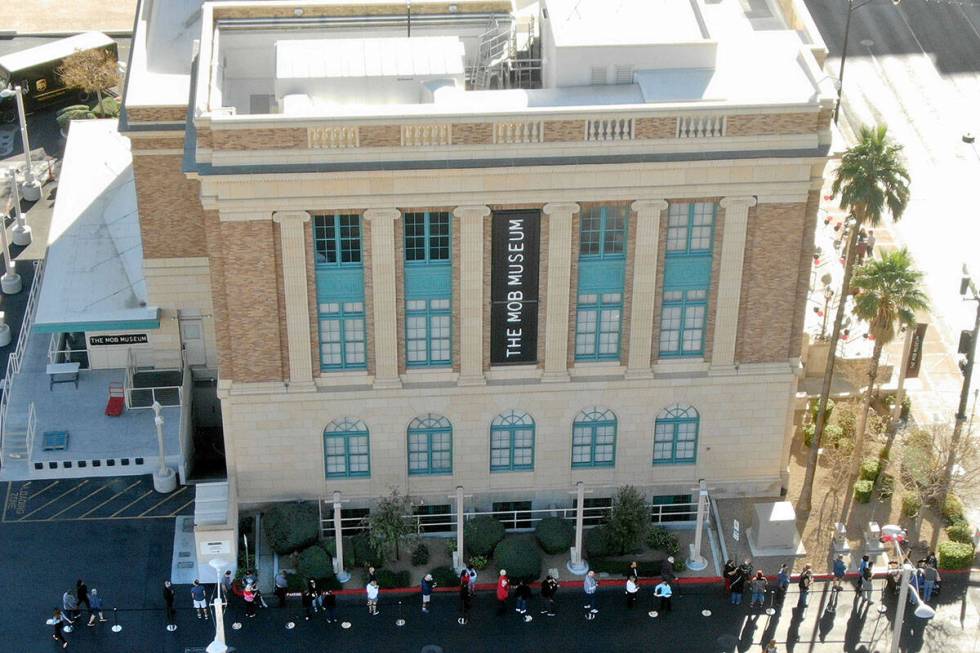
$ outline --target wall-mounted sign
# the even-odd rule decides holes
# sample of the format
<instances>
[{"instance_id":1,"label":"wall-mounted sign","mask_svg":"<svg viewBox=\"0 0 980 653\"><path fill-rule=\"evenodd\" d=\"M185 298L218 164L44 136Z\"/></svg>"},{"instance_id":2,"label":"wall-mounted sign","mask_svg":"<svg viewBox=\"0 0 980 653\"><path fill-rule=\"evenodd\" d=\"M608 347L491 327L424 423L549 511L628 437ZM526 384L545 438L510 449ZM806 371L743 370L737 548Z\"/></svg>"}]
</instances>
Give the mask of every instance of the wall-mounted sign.
<instances>
[{"instance_id":1,"label":"wall-mounted sign","mask_svg":"<svg viewBox=\"0 0 980 653\"><path fill-rule=\"evenodd\" d=\"M538 300L540 227L540 213L537 209L495 212L492 217L491 288L491 364L500 365L537 362Z\"/></svg>"},{"instance_id":2,"label":"wall-mounted sign","mask_svg":"<svg viewBox=\"0 0 980 653\"><path fill-rule=\"evenodd\" d=\"M199 548L202 555L207 555L224 554L229 553L231 549L229 540L221 540L219 541L203 541L199 543Z\"/></svg>"},{"instance_id":3,"label":"wall-mounted sign","mask_svg":"<svg viewBox=\"0 0 980 653\"><path fill-rule=\"evenodd\" d=\"M906 378L917 378L919 373L923 355L924 339L928 325L925 323L918 323L913 333L909 353L906 370Z\"/></svg>"},{"instance_id":4,"label":"wall-mounted sign","mask_svg":"<svg viewBox=\"0 0 980 653\"><path fill-rule=\"evenodd\" d=\"M149 342L147 334L120 334L118 335L101 335L89 337L89 345L94 346L119 345L145 344Z\"/></svg>"}]
</instances>

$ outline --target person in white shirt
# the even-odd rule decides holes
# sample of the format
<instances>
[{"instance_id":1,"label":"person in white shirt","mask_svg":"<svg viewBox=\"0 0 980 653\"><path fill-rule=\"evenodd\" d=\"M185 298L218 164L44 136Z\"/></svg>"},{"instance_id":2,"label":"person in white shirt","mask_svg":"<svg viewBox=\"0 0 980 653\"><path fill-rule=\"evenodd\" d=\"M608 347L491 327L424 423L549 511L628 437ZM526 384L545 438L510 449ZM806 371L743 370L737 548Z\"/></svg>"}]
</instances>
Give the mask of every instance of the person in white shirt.
<instances>
[{"instance_id":1,"label":"person in white shirt","mask_svg":"<svg viewBox=\"0 0 980 653\"><path fill-rule=\"evenodd\" d=\"M366 585L367 605L370 615L376 615L380 614L378 610L378 601L380 592L380 588L376 580L372 580Z\"/></svg>"},{"instance_id":2,"label":"person in white shirt","mask_svg":"<svg viewBox=\"0 0 980 653\"><path fill-rule=\"evenodd\" d=\"M625 589L626 593L627 608L632 610L635 606L639 589L638 583L634 577L631 576L627 578Z\"/></svg>"}]
</instances>

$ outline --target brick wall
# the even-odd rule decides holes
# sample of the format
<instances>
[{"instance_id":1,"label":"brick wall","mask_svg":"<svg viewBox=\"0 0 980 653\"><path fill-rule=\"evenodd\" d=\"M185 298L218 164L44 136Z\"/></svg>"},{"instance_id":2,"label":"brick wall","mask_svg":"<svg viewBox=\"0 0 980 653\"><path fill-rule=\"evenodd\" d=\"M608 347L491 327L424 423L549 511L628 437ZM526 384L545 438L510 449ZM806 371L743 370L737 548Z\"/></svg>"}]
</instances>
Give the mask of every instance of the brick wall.
<instances>
[{"instance_id":1,"label":"brick wall","mask_svg":"<svg viewBox=\"0 0 980 653\"><path fill-rule=\"evenodd\" d=\"M162 150L182 150L184 143L184 132L176 132L165 135L157 134L149 137L143 136L137 136L138 132L136 133L128 134L131 141L131 149L133 152Z\"/></svg>"},{"instance_id":2,"label":"brick wall","mask_svg":"<svg viewBox=\"0 0 980 653\"><path fill-rule=\"evenodd\" d=\"M804 252L803 237L807 206L803 203L772 203L753 206L749 214L739 318L739 329L736 346L736 360L743 363L753 363L785 361L795 355L790 350L793 345L798 309L799 262Z\"/></svg>"},{"instance_id":3,"label":"brick wall","mask_svg":"<svg viewBox=\"0 0 980 653\"><path fill-rule=\"evenodd\" d=\"M401 144L401 129L399 125L381 125L379 126L363 126L359 127L359 142L361 147L399 147Z\"/></svg>"},{"instance_id":4,"label":"brick wall","mask_svg":"<svg viewBox=\"0 0 980 653\"><path fill-rule=\"evenodd\" d=\"M395 262L395 291L396 313L396 329L398 364L398 373L403 375L406 371L405 308L404 245L404 220L401 216L394 221L393 230ZM405 211L400 209L403 217Z\"/></svg>"},{"instance_id":5,"label":"brick wall","mask_svg":"<svg viewBox=\"0 0 980 653\"><path fill-rule=\"evenodd\" d=\"M197 147L200 149L211 149L213 145L212 133L210 129L197 129Z\"/></svg>"},{"instance_id":6,"label":"brick wall","mask_svg":"<svg viewBox=\"0 0 980 653\"><path fill-rule=\"evenodd\" d=\"M726 136L750 136L815 133L818 129L818 113L786 113L784 114L755 114L728 116L727 121Z\"/></svg>"},{"instance_id":7,"label":"brick wall","mask_svg":"<svg viewBox=\"0 0 980 653\"><path fill-rule=\"evenodd\" d=\"M181 106L126 107L126 114L127 120L131 123L146 122L185 122L187 115L187 105Z\"/></svg>"},{"instance_id":8,"label":"brick wall","mask_svg":"<svg viewBox=\"0 0 980 653\"><path fill-rule=\"evenodd\" d=\"M217 130L212 131L211 139L213 149L231 151L308 148L307 130L303 128L278 128L276 129L251 129Z\"/></svg>"},{"instance_id":9,"label":"brick wall","mask_svg":"<svg viewBox=\"0 0 980 653\"><path fill-rule=\"evenodd\" d=\"M789 357L794 358L799 356L801 352L803 331L814 248L814 239L821 192L817 190L811 190L808 194L802 231L802 237L797 274L796 297L796 303L789 350Z\"/></svg>"},{"instance_id":10,"label":"brick wall","mask_svg":"<svg viewBox=\"0 0 980 653\"><path fill-rule=\"evenodd\" d=\"M652 139L675 138L677 133L677 118L637 118L634 122L634 134L636 139Z\"/></svg>"},{"instance_id":11,"label":"brick wall","mask_svg":"<svg viewBox=\"0 0 980 653\"><path fill-rule=\"evenodd\" d=\"M372 271L373 249L371 238L372 221L364 219L363 213L361 219L362 239L362 256L364 267L365 323L367 346L366 358L368 374L374 375L376 369L375 344L374 292ZM400 221L396 221L396 231ZM319 360L318 356L315 360Z\"/></svg>"},{"instance_id":12,"label":"brick wall","mask_svg":"<svg viewBox=\"0 0 980 653\"><path fill-rule=\"evenodd\" d=\"M452 141L454 145L477 144L493 144L493 125L490 123L456 123L452 125Z\"/></svg>"},{"instance_id":13,"label":"brick wall","mask_svg":"<svg viewBox=\"0 0 980 653\"><path fill-rule=\"evenodd\" d=\"M623 309L621 315L621 326L620 359L621 364L626 365L628 361L631 331L630 317L632 312L633 292L633 278L636 261L636 236L638 221L638 215L629 209L627 204L627 243L626 258L624 274L624 286Z\"/></svg>"},{"instance_id":14,"label":"brick wall","mask_svg":"<svg viewBox=\"0 0 980 653\"><path fill-rule=\"evenodd\" d=\"M713 339L717 314L720 267L725 226L725 209L718 205L713 245L712 264L707 308L704 339L704 359L710 362L713 349ZM720 198L698 199L697 201L704 201L719 202ZM664 219L668 219L665 214Z\"/></svg>"},{"instance_id":15,"label":"brick wall","mask_svg":"<svg viewBox=\"0 0 980 653\"><path fill-rule=\"evenodd\" d=\"M284 314L284 307L280 303L277 283L273 283L269 271L276 263L273 221L220 222L221 239L224 255L224 277L231 370L229 377L238 382L279 381L283 379L283 361L280 334L280 315Z\"/></svg>"},{"instance_id":16,"label":"brick wall","mask_svg":"<svg viewBox=\"0 0 980 653\"><path fill-rule=\"evenodd\" d=\"M668 217L669 209L665 209L662 213L659 225L658 240L658 253L657 257L658 267L656 274L656 279L654 305L654 313L652 333L651 354L654 363L660 358L659 341L661 321L664 274L666 258L666 242L668 230Z\"/></svg>"},{"instance_id":17,"label":"brick wall","mask_svg":"<svg viewBox=\"0 0 980 653\"><path fill-rule=\"evenodd\" d=\"M318 306L316 291L316 283L312 228L312 219L304 224L304 245L307 282L311 344L311 356L313 375L315 377L321 376L319 346L319 329Z\"/></svg>"},{"instance_id":18,"label":"brick wall","mask_svg":"<svg viewBox=\"0 0 980 653\"><path fill-rule=\"evenodd\" d=\"M187 179L181 170L181 155L135 155L133 161L144 259L207 256L203 211L199 197L199 181Z\"/></svg>"},{"instance_id":19,"label":"brick wall","mask_svg":"<svg viewBox=\"0 0 980 653\"><path fill-rule=\"evenodd\" d=\"M289 361L286 313L285 306L285 294L283 274L283 266L281 236L281 225L274 222L272 226L273 238L273 253L275 261L276 294L279 312L278 318L279 324L279 339L281 364L280 369L281 378L289 380Z\"/></svg>"},{"instance_id":20,"label":"brick wall","mask_svg":"<svg viewBox=\"0 0 980 653\"><path fill-rule=\"evenodd\" d=\"M233 378L232 357L230 335L228 329L228 318L227 297L225 283L225 252L222 242L219 218L217 211L204 211L204 225L206 236L207 255L209 259L209 270L211 282L211 293L214 318L213 322L216 340L219 378Z\"/></svg>"},{"instance_id":21,"label":"brick wall","mask_svg":"<svg viewBox=\"0 0 980 653\"><path fill-rule=\"evenodd\" d=\"M585 137L585 120L559 120L557 121L547 121L544 123L543 136L545 142L578 141L583 141Z\"/></svg>"},{"instance_id":22,"label":"brick wall","mask_svg":"<svg viewBox=\"0 0 980 653\"><path fill-rule=\"evenodd\" d=\"M568 309L567 362L567 367L571 370L575 365L575 340L578 286L580 239L580 213L576 212L572 217L571 238L569 296Z\"/></svg>"}]
</instances>

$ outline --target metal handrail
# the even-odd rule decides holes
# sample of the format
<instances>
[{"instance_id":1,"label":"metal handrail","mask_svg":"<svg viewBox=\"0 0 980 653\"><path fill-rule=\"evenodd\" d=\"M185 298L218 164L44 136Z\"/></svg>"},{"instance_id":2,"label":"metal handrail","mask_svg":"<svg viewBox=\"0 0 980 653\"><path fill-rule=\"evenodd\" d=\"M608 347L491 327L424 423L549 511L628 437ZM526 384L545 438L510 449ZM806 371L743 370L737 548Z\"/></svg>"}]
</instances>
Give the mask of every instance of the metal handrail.
<instances>
[{"instance_id":1,"label":"metal handrail","mask_svg":"<svg viewBox=\"0 0 980 653\"><path fill-rule=\"evenodd\" d=\"M26 436L26 458L28 461L32 461L32 456L36 431L37 421L35 405L32 400L29 405Z\"/></svg>"},{"instance_id":2,"label":"metal handrail","mask_svg":"<svg viewBox=\"0 0 980 653\"><path fill-rule=\"evenodd\" d=\"M3 392L0 401L0 453L5 452L5 435L7 431L7 414L9 406L9 401L15 377L20 371L35 316L37 300L41 286L44 268L44 259L34 261L34 273L17 342L14 350L9 356L5 372Z\"/></svg>"}]
</instances>

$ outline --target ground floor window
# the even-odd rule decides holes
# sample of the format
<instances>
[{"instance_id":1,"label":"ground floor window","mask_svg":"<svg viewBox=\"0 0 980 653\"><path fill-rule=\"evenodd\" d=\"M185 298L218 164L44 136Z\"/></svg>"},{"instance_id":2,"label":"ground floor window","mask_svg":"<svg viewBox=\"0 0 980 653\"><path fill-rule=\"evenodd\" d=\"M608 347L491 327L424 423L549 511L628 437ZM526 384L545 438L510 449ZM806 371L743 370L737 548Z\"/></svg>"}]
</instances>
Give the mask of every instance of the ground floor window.
<instances>
[{"instance_id":1,"label":"ground floor window","mask_svg":"<svg viewBox=\"0 0 980 653\"><path fill-rule=\"evenodd\" d=\"M510 529L528 529L533 527L532 516L532 501L507 501L505 502L493 502L492 508L496 518L504 524L505 528Z\"/></svg>"},{"instance_id":2,"label":"ground floor window","mask_svg":"<svg viewBox=\"0 0 980 653\"><path fill-rule=\"evenodd\" d=\"M452 427L449 421L444 417L430 414L413 420L408 429L408 470L410 475L443 474L452 474Z\"/></svg>"}]
</instances>

